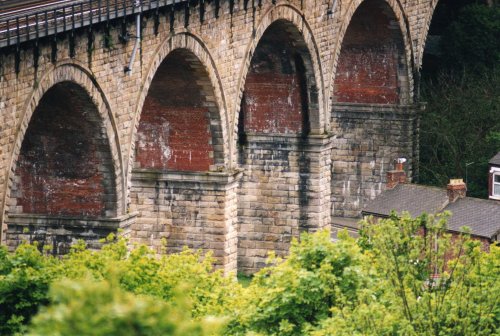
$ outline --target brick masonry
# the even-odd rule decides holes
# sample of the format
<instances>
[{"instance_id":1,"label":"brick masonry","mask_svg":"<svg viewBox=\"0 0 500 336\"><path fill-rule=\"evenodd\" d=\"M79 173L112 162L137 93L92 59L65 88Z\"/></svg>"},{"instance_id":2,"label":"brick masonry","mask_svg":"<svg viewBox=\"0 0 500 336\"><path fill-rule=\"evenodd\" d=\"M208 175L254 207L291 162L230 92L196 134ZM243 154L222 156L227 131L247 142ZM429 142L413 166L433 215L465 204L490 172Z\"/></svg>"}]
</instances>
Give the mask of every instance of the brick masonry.
<instances>
[{"instance_id":1,"label":"brick masonry","mask_svg":"<svg viewBox=\"0 0 500 336\"><path fill-rule=\"evenodd\" d=\"M123 73L133 50L133 42L122 44L119 39L121 25L113 22L108 35L102 27L76 32L75 55L70 58L69 37L63 34L58 35L56 60L52 56L51 42L40 40L38 58L34 60L34 44L21 48L19 74L15 72L15 52L11 49L0 50L0 215L2 242L15 246L21 239L30 239L23 231L49 233L46 243L72 240L98 231L95 227L122 228L131 239L159 248L162 237L167 237L167 250L178 250L183 244L213 251L224 270L236 270L238 257L241 271L252 272L261 266L269 250L286 251L289 240L300 232L329 226L331 215L356 216L363 202L377 195L385 186L385 173L397 156L409 158L410 177L417 159L418 100L413 87L436 0L373 0L305 1L293 0L263 1L261 6L240 0L235 2L231 13L228 2L223 1L217 17L214 3L207 4L203 22L196 7L191 10L187 27L183 11L176 11L172 32L168 14L161 12L156 35L153 14L143 15L140 48L130 74ZM76 127L70 116L78 114L78 102L64 108L74 112L57 115L53 122L37 117L53 87L69 81L88 97L86 102L94 106L93 116L82 120L74 138L62 136L62 143L77 142L79 133L84 136L87 150L78 155L85 164L75 173L76 166L69 162L61 167L42 157L42 149L59 153L55 144L31 153L23 146L24 140L45 137L45 131L36 123L60 125L68 135ZM60 204L58 196L45 205L27 200L42 197L35 179L50 176L35 171L34 161L52 172L66 172L67 182L81 174L88 176L64 197L68 204ZM373 25L369 36L361 35L362 21ZM242 144L238 125L244 125L247 143ZM74 146L61 156L69 159L80 148ZM266 54L273 71L262 71ZM126 23L128 31L135 31L133 18ZM284 57L278 57L274 47L285 51ZM53 249L55 253L64 252L65 246ZM84 194L87 202L75 201Z\"/></svg>"},{"instance_id":2,"label":"brick masonry","mask_svg":"<svg viewBox=\"0 0 500 336\"><path fill-rule=\"evenodd\" d=\"M143 106L136 142L136 159L137 167L165 170L196 171L207 171L214 162L214 150L213 143L222 143L219 118L216 106L205 98L213 95L208 77L199 61L193 60L191 66L188 61L191 56L186 52L177 51L169 55L159 68L156 73ZM202 81L206 81L204 89L202 85ZM223 153L218 153L221 158Z\"/></svg>"},{"instance_id":3,"label":"brick masonry","mask_svg":"<svg viewBox=\"0 0 500 336\"><path fill-rule=\"evenodd\" d=\"M335 102L390 104L396 104L400 102L400 96L407 93L405 87L407 68L405 64L403 39L399 28L392 14L384 12L387 6L384 1L371 1L362 3L355 13L345 34L338 63L334 97Z\"/></svg>"},{"instance_id":4,"label":"brick masonry","mask_svg":"<svg viewBox=\"0 0 500 336\"><path fill-rule=\"evenodd\" d=\"M114 214L116 201L113 166L105 133L100 132L98 114L91 100L82 89L70 82L62 82L52 87L43 97L36 109L30 124L30 129L23 141L14 178L16 182L12 187L11 196L16 197L17 203L11 204L10 213L47 214L70 216L101 217Z\"/></svg>"}]
</instances>

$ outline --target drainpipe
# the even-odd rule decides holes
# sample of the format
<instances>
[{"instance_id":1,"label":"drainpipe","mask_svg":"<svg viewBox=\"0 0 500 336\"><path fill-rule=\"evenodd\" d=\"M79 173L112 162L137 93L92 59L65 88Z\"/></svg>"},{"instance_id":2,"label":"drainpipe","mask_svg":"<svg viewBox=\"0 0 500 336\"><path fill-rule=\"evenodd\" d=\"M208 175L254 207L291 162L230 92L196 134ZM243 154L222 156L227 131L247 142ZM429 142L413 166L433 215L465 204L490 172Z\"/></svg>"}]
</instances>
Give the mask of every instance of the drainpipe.
<instances>
[{"instance_id":1,"label":"drainpipe","mask_svg":"<svg viewBox=\"0 0 500 336\"><path fill-rule=\"evenodd\" d=\"M130 76L132 73L132 66L135 60L136 55L139 47L141 36L141 17L140 12L139 12L136 17L136 31L134 48L132 52L131 58L129 64L125 68L125 72L129 74ZM140 1L136 1L135 6L138 7L140 6Z\"/></svg>"}]
</instances>

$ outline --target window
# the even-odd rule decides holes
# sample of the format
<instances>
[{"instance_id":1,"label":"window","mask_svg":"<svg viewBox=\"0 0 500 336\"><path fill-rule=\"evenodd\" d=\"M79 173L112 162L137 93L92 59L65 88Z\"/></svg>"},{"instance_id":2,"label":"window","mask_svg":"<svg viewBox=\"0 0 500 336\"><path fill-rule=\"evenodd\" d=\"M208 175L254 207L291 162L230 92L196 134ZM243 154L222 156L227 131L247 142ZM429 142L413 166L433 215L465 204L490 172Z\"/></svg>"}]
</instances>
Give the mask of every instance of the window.
<instances>
[{"instance_id":1,"label":"window","mask_svg":"<svg viewBox=\"0 0 500 336\"><path fill-rule=\"evenodd\" d=\"M493 192L493 196L497 196L500 197L500 172L497 172L493 174L493 187L492 185Z\"/></svg>"}]
</instances>

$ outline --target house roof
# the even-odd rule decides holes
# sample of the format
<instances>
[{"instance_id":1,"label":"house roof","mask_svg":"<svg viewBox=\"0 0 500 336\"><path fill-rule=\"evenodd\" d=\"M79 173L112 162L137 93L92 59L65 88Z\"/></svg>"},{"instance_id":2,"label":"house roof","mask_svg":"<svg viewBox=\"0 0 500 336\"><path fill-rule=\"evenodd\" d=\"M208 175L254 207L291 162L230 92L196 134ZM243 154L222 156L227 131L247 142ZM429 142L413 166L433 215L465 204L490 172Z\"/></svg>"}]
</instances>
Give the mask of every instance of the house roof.
<instances>
[{"instance_id":1,"label":"house roof","mask_svg":"<svg viewBox=\"0 0 500 336\"><path fill-rule=\"evenodd\" d=\"M491 160L490 158L489 164L495 165L499 165L500 167L500 152L498 152Z\"/></svg>"},{"instance_id":2,"label":"house roof","mask_svg":"<svg viewBox=\"0 0 500 336\"><path fill-rule=\"evenodd\" d=\"M414 217L419 215L423 212L430 213L437 213L445 207L448 201L447 191L440 188L411 184L399 184L392 189L387 190L383 192L377 197L366 204L362 211L365 213L382 215L383 216L389 216L392 210L400 213L406 210L410 215Z\"/></svg>"},{"instance_id":3,"label":"house roof","mask_svg":"<svg viewBox=\"0 0 500 336\"><path fill-rule=\"evenodd\" d=\"M486 200L468 197L465 197L447 205L444 210L450 211L452 215L448 222L448 229L455 231L460 231L460 228L464 226L468 226L474 235L491 238L496 235L500 230L500 202L491 200Z\"/></svg>"},{"instance_id":4,"label":"house roof","mask_svg":"<svg viewBox=\"0 0 500 336\"><path fill-rule=\"evenodd\" d=\"M400 184L392 189L387 190L383 192L377 197L366 204L362 211L366 216L371 214L382 217L388 216L392 210L398 213L405 211L409 212L412 217L417 216L424 212L434 214L446 211L451 211L452 215L448 221L448 230L460 232L462 227L467 226L471 229L471 233L474 235L491 239L500 232L500 201L486 200L468 197L460 198L451 204L448 198L446 189L412 184Z\"/></svg>"}]
</instances>

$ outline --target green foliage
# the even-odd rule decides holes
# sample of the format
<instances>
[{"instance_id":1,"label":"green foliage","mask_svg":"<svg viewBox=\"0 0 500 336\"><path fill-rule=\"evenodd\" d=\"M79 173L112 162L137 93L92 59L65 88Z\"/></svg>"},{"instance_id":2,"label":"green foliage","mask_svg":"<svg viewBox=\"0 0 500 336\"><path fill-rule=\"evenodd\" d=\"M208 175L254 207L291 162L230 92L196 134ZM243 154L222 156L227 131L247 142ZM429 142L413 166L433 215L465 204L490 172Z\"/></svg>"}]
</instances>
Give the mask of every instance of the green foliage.
<instances>
[{"instance_id":1,"label":"green foliage","mask_svg":"<svg viewBox=\"0 0 500 336\"><path fill-rule=\"evenodd\" d=\"M441 37L440 42L441 56L438 65L439 71L430 73L423 79L421 91L423 101L427 101L428 105L421 118L420 132L420 183L441 186L446 185L450 178L467 178L469 196L486 198L488 193L487 180L488 161L500 150L500 94L500 31L500 6L496 5L489 6L474 4L462 8L458 15L445 11L441 16L453 18L447 21L447 27Z\"/></svg>"},{"instance_id":2,"label":"green foliage","mask_svg":"<svg viewBox=\"0 0 500 336\"><path fill-rule=\"evenodd\" d=\"M349 314L343 313L327 323L327 329L344 325L346 333L356 333L374 335L490 335L499 333L500 263L499 247L491 246L491 253L482 252L480 243L466 235L454 236L445 233L447 215L443 215L436 218L425 215L413 219L407 215L400 217L393 214L391 218L381 221L376 225L364 223L364 231L365 255L369 257L369 263L373 265L372 282L374 286L368 289L369 296L365 296L364 304L358 306Z\"/></svg>"},{"instance_id":3,"label":"green foliage","mask_svg":"<svg viewBox=\"0 0 500 336\"><path fill-rule=\"evenodd\" d=\"M244 287L248 287L250 284L252 280L253 276L251 275L246 275L242 273L238 273L237 275L237 279L240 284Z\"/></svg>"},{"instance_id":4,"label":"green foliage","mask_svg":"<svg viewBox=\"0 0 500 336\"><path fill-rule=\"evenodd\" d=\"M284 261L271 258L271 263L277 264L260 271L254 278L250 286L246 289L238 310L228 328L227 335L246 335L249 331L265 335L303 335L322 320L330 316L330 307L351 305L356 301L359 288L364 285L364 277L360 275L362 256L359 248L352 239L346 238L337 243L331 243L329 232L325 231L313 235L303 234L300 242L292 241L289 258Z\"/></svg>"},{"instance_id":5,"label":"green foliage","mask_svg":"<svg viewBox=\"0 0 500 336\"><path fill-rule=\"evenodd\" d=\"M220 328L221 320L207 318L197 321L193 320L189 314L190 308L179 295L174 297L171 304L146 296L137 296L120 288L119 284L106 281L71 281L67 280L56 284L52 287L51 294L52 305L36 316L30 329L29 335L90 335L94 336L131 335L165 335L180 336L189 335L196 336L216 334Z\"/></svg>"},{"instance_id":6,"label":"green foliage","mask_svg":"<svg viewBox=\"0 0 500 336\"><path fill-rule=\"evenodd\" d=\"M40 253L35 245L22 244L13 254L8 254L6 250L5 246L0 246L0 334L13 334L17 332L25 330L25 325L30 322L32 316L37 313L39 306L49 302L47 294L49 286L55 276L58 264L58 260L49 256L45 257Z\"/></svg>"},{"instance_id":7,"label":"green foliage","mask_svg":"<svg viewBox=\"0 0 500 336\"><path fill-rule=\"evenodd\" d=\"M185 292L193 302L192 316L218 315L223 314L241 288L234 278L224 277L222 271L213 269L214 259L209 255L202 256L200 252L185 249L182 253L157 256L148 248L144 246L139 246L128 252L126 240L121 239L114 243L104 246L101 251L90 251L85 249L80 245L73 250L64 261L65 266L63 276L75 279L89 277L95 280L110 280L116 278L122 288L133 293L152 296L166 301L170 300L178 287L183 286Z\"/></svg>"},{"instance_id":8,"label":"green foliage","mask_svg":"<svg viewBox=\"0 0 500 336\"><path fill-rule=\"evenodd\" d=\"M500 150L500 94L500 67L478 75L470 72L442 74L436 81L427 83L423 88L422 93L428 103L426 110L422 114L420 129L420 183L442 186L446 185L450 178L467 178L468 186L468 195L476 197L487 197L487 182L488 161ZM466 166L469 162L466 173Z\"/></svg>"},{"instance_id":9,"label":"green foliage","mask_svg":"<svg viewBox=\"0 0 500 336\"><path fill-rule=\"evenodd\" d=\"M457 18L447 28L441 38L442 66L446 68L452 68L460 70L464 69L484 71L498 66L500 62L500 6L489 6L474 4L463 8Z\"/></svg>"},{"instance_id":10,"label":"green foliage","mask_svg":"<svg viewBox=\"0 0 500 336\"><path fill-rule=\"evenodd\" d=\"M491 245L489 253L482 251L480 243L465 235L450 236L445 230L447 215L435 217L423 215L415 219L395 214L375 224L363 223L362 236L358 241L341 234L339 242L331 242L328 231L302 235L300 241L294 241L287 260L270 257L270 266L257 273L245 288L238 284L234 276L226 277L212 268L212 258L187 250L177 254L157 256L145 247L139 246L129 251L126 241L120 239L108 244L100 251L85 250L82 244L75 246L69 255L61 259L44 256L33 245L22 245L14 254L8 254L4 248L0 249L0 304L1 334L28 333L32 335L244 335L313 335L487 335L500 334L500 247Z\"/></svg>"},{"instance_id":11,"label":"green foliage","mask_svg":"<svg viewBox=\"0 0 500 336\"><path fill-rule=\"evenodd\" d=\"M191 303L189 312L193 318L214 315L224 315L238 294L241 287L233 278L223 276L222 272L213 270L213 258L209 255L203 256L198 252L186 250L177 254L157 256L144 246L140 246L129 251L126 240L122 239L114 241L114 237L109 237L109 243L99 251L86 250L83 241L74 246L69 254L62 259L42 255L34 245L22 244L14 254L8 254L3 247L0 251L0 319L0 334L10 334L24 330L26 325L41 306L49 303L48 290L51 282L61 279L85 279L98 282L116 282L121 289L134 294L150 296L165 302L173 300L177 290L181 287L186 297Z\"/></svg>"},{"instance_id":12,"label":"green foliage","mask_svg":"<svg viewBox=\"0 0 500 336\"><path fill-rule=\"evenodd\" d=\"M271 258L273 264L256 275L250 286L246 288L226 330L225 335L311 335L316 336L351 335L490 335L499 333L500 256L498 247L492 245L490 254L481 251L480 244L466 235L453 237L445 233L447 215L436 217L424 215L414 219L406 215L400 217L394 214L391 218L372 224L365 223L362 237L356 242L344 236L339 242L331 243L328 232L320 232L313 235L303 234L300 243L294 241L288 260L282 261Z\"/></svg>"}]
</instances>

